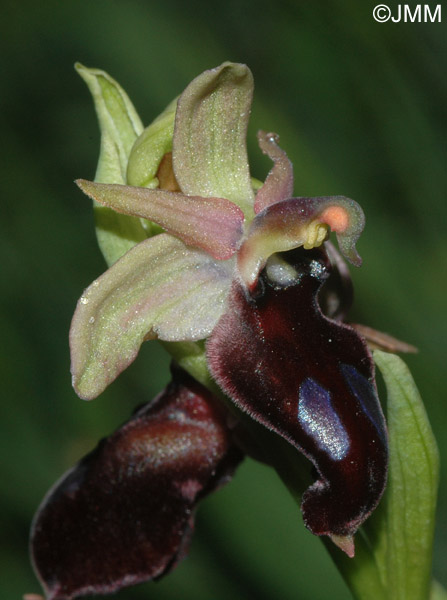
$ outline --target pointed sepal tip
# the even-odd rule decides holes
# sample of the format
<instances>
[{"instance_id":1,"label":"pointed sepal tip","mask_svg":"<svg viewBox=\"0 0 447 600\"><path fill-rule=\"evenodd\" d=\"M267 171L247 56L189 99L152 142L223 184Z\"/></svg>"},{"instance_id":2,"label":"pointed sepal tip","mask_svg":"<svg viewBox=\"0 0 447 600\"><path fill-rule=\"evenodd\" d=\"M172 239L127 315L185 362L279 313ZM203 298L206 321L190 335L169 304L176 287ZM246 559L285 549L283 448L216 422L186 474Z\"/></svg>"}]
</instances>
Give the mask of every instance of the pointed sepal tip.
<instances>
[{"instance_id":1,"label":"pointed sepal tip","mask_svg":"<svg viewBox=\"0 0 447 600\"><path fill-rule=\"evenodd\" d=\"M341 536L343 535L330 535L329 537L334 544L344 552L349 558L353 558L355 555L355 550L354 537L351 535Z\"/></svg>"}]
</instances>

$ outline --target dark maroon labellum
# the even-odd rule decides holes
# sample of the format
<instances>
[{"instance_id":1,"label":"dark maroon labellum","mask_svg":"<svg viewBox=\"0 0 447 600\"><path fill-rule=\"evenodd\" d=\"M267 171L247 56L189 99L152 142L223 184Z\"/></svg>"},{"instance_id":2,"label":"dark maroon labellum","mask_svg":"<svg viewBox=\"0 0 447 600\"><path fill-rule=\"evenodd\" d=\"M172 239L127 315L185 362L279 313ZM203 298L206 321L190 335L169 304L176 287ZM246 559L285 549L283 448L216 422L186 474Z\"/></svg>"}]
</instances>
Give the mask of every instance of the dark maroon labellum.
<instances>
[{"instance_id":1,"label":"dark maroon labellum","mask_svg":"<svg viewBox=\"0 0 447 600\"><path fill-rule=\"evenodd\" d=\"M150 404L139 410L128 423L100 443L98 447L62 478L45 499L37 514L33 525L31 543L34 566L50 600L66 600L86 594L110 593L122 587L163 576L185 555L193 528L194 510L200 499L228 479L241 459L241 453L232 445L225 418L211 393L183 372L176 370L173 383Z\"/></svg>"},{"instance_id":2,"label":"dark maroon labellum","mask_svg":"<svg viewBox=\"0 0 447 600\"><path fill-rule=\"evenodd\" d=\"M323 249L305 250L301 248L281 255L296 270L296 277L285 286L271 278L268 266L261 274L256 292L251 296L238 282L234 283L230 294L229 307L214 330L207 347L209 362L214 377L239 408L287 440L312 461L318 473L318 480L303 494L302 509L305 524L314 534L350 537L376 506L385 488L387 469L387 438L386 427L376 390L372 359L364 341L352 328L324 316L318 304L318 292L331 273L331 264Z\"/></svg>"}]
</instances>

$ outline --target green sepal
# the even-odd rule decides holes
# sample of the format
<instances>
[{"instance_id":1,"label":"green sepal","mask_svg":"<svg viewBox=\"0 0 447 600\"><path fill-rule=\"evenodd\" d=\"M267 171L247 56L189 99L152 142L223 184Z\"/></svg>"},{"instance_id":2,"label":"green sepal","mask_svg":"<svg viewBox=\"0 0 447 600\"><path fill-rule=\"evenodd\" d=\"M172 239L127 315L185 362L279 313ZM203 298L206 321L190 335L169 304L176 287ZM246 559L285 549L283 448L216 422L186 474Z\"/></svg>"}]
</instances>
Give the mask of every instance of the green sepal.
<instances>
[{"instance_id":1,"label":"green sepal","mask_svg":"<svg viewBox=\"0 0 447 600\"><path fill-rule=\"evenodd\" d=\"M177 99L174 99L166 108L142 133L135 142L131 150L127 167L127 182L129 185L153 189L157 187L159 183L156 175L160 162L165 154L172 151L172 141L173 137L175 116L177 105Z\"/></svg>"},{"instance_id":2,"label":"green sepal","mask_svg":"<svg viewBox=\"0 0 447 600\"><path fill-rule=\"evenodd\" d=\"M216 68L206 71L194 79L179 97L176 118L173 145L173 165L176 178L184 194L226 198L238 205L248 219L252 219L254 195L251 185L246 145L246 137L253 92L253 76L246 65L226 62Z\"/></svg>"},{"instance_id":3,"label":"green sepal","mask_svg":"<svg viewBox=\"0 0 447 600\"><path fill-rule=\"evenodd\" d=\"M93 98L101 132L100 153L95 178L95 182L125 184L128 159L131 149L137 138L143 131L143 125L133 105L125 92L118 83L105 72L101 70L88 68L76 62L75 67L80 76L84 79L91 93ZM147 237L147 233L139 219L125 215L121 215L112 210L94 204L96 231L99 246L109 266L136 244Z\"/></svg>"},{"instance_id":4,"label":"green sepal","mask_svg":"<svg viewBox=\"0 0 447 600\"><path fill-rule=\"evenodd\" d=\"M70 332L71 366L73 386L81 398L92 399L98 396L136 357L144 340L158 338L167 341L194 341L208 337L222 314L234 267L231 261L221 261L217 263L206 253L188 247L175 237L164 233L146 240L131 249L86 289L78 302L72 321Z\"/></svg>"}]
</instances>

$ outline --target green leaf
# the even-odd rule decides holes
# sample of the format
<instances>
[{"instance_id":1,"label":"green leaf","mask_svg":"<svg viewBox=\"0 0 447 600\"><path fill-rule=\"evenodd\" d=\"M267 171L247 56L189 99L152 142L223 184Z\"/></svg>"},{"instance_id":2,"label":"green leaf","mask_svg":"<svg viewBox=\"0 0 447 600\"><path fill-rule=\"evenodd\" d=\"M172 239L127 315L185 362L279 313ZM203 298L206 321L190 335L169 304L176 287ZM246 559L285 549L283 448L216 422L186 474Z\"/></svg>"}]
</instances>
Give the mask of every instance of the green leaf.
<instances>
[{"instance_id":1,"label":"green leaf","mask_svg":"<svg viewBox=\"0 0 447 600\"><path fill-rule=\"evenodd\" d=\"M136 139L143 132L143 126L129 98L120 85L105 72L98 69L89 69L78 63L74 66L87 85L93 98L101 132L100 154L95 177L95 181L103 183L112 183L125 184L128 159L132 147ZM137 243L145 239L147 234L140 220L136 218L118 214L108 208L95 206L95 217L97 237L100 248L108 264L112 264Z\"/></svg>"},{"instance_id":2,"label":"green leaf","mask_svg":"<svg viewBox=\"0 0 447 600\"><path fill-rule=\"evenodd\" d=\"M173 149L173 163L175 176L184 194L191 195L227 198L239 206L247 218L252 218L254 197L250 177L246 146L246 136L253 91L253 76L246 65L227 62L216 68L203 73L191 82L179 98L174 134Z\"/></svg>"},{"instance_id":3,"label":"green leaf","mask_svg":"<svg viewBox=\"0 0 447 600\"><path fill-rule=\"evenodd\" d=\"M447 592L445 588L438 582L433 580L431 588L430 600L447 600Z\"/></svg>"},{"instance_id":4,"label":"green leaf","mask_svg":"<svg viewBox=\"0 0 447 600\"><path fill-rule=\"evenodd\" d=\"M152 189L158 187L158 180L156 175L160 162L165 154L172 151L172 144L174 128L174 123L177 105L177 99L174 99L167 107L143 132L135 142L130 153L127 169L127 184L134 186L146 187Z\"/></svg>"},{"instance_id":5,"label":"green leaf","mask_svg":"<svg viewBox=\"0 0 447 600\"><path fill-rule=\"evenodd\" d=\"M387 417L389 432L389 447L390 455L388 487L383 501L385 518L381 518L381 526L386 528L383 542L379 546L375 556L384 577L389 600L421 600L429 598L431 579L432 551L439 472L439 457L436 442L421 398L409 371L404 362L395 355L376 350L374 358L384 378L388 395Z\"/></svg>"},{"instance_id":6,"label":"green leaf","mask_svg":"<svg viewBox=\"0 0 447 600\"><path fill-rule=\"evenodd\" d=\"M354 559L348 559L327 542L327 548L354 596L358 600L440 600L444 598L441 586L431 582L432 551L439 466L438 449L421 398L410 373L404 362L395 355L375 350L374 358L384 378L387 390L387 418L389 433L389 466L388 485L380 504L356 535L356 554Z\"/></svg>"}]
</instances>

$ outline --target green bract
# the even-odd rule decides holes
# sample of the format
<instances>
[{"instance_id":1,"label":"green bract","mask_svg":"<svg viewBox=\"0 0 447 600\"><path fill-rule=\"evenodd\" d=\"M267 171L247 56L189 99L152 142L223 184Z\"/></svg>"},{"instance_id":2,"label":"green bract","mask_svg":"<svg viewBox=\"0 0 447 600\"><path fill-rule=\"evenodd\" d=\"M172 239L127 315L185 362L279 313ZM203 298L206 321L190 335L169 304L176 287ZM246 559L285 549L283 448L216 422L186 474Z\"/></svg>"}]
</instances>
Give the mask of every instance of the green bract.
<instances>
[{"instance_id":1,"label":"green bract","mask_svg":"<svg viewBox=\"0 0 447 600\"><path fill-rule=\"evenodd\" d=\"M430 590L432 555L436 502L439 479L439 456L436 442L419 393L407 367L399 357L376 350L374 358L384 378L388 394L387 418L390 437L390 476L382 510L375 518L383 520L377 546L376 558L389 599L416 600L429 597ZM374 524L366 524L367 529Z\"/></svg>"},{"instance_id":2,"label":"green bract","mask_svg":"<svg viewBox=\"0 0 447 600\"><path fill-rule=\"evenodd\" d=\"M356 556L351 562L328 545L328 549L357 600L427 600L431 598L446 599L447 594L440 585L431 581L432 553L436 503L439 475L439 458L437 446L419 392L405 363L396 355L374 350L374 359L382 374L387 388L387 419L389 431L389 472L387 489L379 507L359 532L356 542Z\"/></svg>"}]
</instances>

